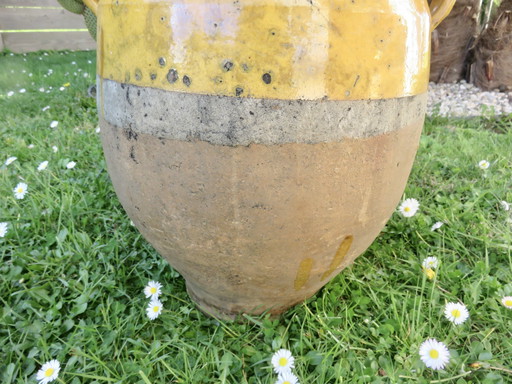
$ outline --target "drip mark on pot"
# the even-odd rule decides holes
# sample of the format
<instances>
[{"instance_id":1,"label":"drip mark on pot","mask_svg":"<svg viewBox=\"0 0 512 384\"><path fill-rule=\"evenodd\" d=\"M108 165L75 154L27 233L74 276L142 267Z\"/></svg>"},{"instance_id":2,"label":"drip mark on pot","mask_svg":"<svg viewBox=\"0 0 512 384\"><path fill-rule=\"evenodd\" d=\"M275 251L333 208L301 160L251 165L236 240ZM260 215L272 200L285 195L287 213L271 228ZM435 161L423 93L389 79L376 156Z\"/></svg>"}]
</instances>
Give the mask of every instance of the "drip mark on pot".
<instances>
[{"instance_id":1,"label":"drip mark on pot","mask_svg":"<svg viewBox=\"0 0 512 384\"><path fill-rule=\"evenodd\" d=\"M357 83L360 78L360 77L359 73L356 77L355 81L353 85L354 89L356 87Z\"/></svg>"},{"instance_id":2,"label":"drip mark on pot","mask_svg":"<svg viewBox=\"0 0 512 384\"><path fill-rule=\"evenodd\" d=\"M327 271L322 275L321 280L323 280L330 276L341 264L349 250L353 241L353 237L354 236L350 235L345 237L345 238L340 245Z\"/></svg>"},{"instance_id":3,"label":"drip mark on pot","mask_svg":"<svg viewBox=\"0 0 512 384\"><path fill-rule=\"evenodd\" d=\"M135 151L134 146L131 146L130 149L130 153L129 155L132 160L137 164L139 164L139 163L136 158L135 155Z\"/></svg>"},{"instance_id":4,"label":"drip mark on pot","mask_svg":"<svg viewBox=\"0 0 512 384\"><path fill-rule=\"evenodd\" d=\"M135 78L138 82L139 81L142 79L142 71L138 68L136 69L135 70Z\"/></svg>"},{"instance_id":5,"label":"drip mark on pot","mask_svg":"<svg viewBox=\"0 0 512 384\"><path fill-rule=\"evenodd\" d=\"M131 106L133 105L130 97L130 89L132 88L128 87L126 90L126 99L129 105Z\"/></svg>"},{"instance_id":6,"label":"drip mark on pot","mask_svg":"<svg viewBox=\"0 0 512 384\"><path fill-rule=\"evenodd\" d=\"M243 88L239 87L238 86L235 90L235 92L236 96L240 96L243 92Z\"/></svg>"},{"instance_id":7,"label":"drip mark on pot","mask_svg":"<svg viewBox=\"0 0 512 384\"><path fill-rule=\"evenodd\" d=\"M158 60L159 65L162 67L164 67L166 63L166 59L164 57L160 57Z\"/></svg>"},{"instance_id":8,"label":"drip mark on pot","mask_svg":"<svg viewBox=\"0 0 512 384\"><path fill-rule=\"evenodd\" d=\"M153 72L153 73L150 74L150 78L151 80L155 80L157 78L157 74Z\"/></svg>"},{"instance_id":9,"label":"drip mark on pot","mask_svg":"<svg viewBox=\"0 0 512 384\"><path fill-rule=\"evenodd\" d=\"M312 258L306 258L301 261L301 262L298 269L296 277L294 282L294 286L295 290L299 290L304 287L307 282L309 279L312 268L314 262Z\"/></svg>"},{"instance_id":10,"label":"drip mark on pot","mask_svg":"<svg viewBox=\"0 0 512 384\"><path fill-rule=\"evenodd\" d=\"M266 73L262 75L262 79L265 84L270 84L272 80L271 77L272 76L268 73Z\"/></svg>"},{"instance_id":11,"label":"drip mark on pot","mask_svg":"<svg viewBox=\"0 0 512 384\"><path fill-rule=\"evenodd\" d=\"M167 75L167 78L168 82L172 84L176 82L177 81L179 77L178 73L176 69L170 69Z\"/></svg>"},{"instance_id":12,"label":"drip mark on pot","mask_svg":"<svg viewBox=\"0 0 512 384\"><path fill-rule=\"evenodd\" d=\"M129 141L133 140L137 141L138 137L138 134L130 128L124 130L124 133L126 137Z\"/></svg>"},{"instance_id":13,"label":"drip mark on pot","mask_svg":"<svg viewBox=\"0 0 512 384\"><path fill-rule=\"evenodd\" d=\"M184 84L188 87L191 85L191 79L186 75L184 75L182 80Z\"/></svg>"}]
</instances>

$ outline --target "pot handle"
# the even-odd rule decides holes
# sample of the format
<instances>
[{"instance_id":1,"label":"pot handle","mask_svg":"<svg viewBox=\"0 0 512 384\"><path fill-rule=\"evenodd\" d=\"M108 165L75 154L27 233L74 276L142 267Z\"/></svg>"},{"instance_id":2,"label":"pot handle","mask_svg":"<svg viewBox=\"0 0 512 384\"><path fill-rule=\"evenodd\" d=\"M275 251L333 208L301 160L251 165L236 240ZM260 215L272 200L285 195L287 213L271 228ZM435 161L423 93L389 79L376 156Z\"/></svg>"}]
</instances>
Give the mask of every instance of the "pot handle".
<instances>
[{"instance_id":1,"label":"pot handle","mask_svg":"<svg viewBox=\"0 0 512 384\"><path fill-rule=\"evenodd\" d=\"M97 15L97 12L99 0L82 0L85 5L96 15Z\"/></svg>"},{"instance_id":2,"label":"pot handle","mask_svg":"<svg viewBox=\"0 0 512 384\"><path fill-rule=\"evenodd\" d=\"M433 31L450 12L455 4L456 0L432 0L430 4L431 20L431 31Z\"/></svg>"}]
</instances>

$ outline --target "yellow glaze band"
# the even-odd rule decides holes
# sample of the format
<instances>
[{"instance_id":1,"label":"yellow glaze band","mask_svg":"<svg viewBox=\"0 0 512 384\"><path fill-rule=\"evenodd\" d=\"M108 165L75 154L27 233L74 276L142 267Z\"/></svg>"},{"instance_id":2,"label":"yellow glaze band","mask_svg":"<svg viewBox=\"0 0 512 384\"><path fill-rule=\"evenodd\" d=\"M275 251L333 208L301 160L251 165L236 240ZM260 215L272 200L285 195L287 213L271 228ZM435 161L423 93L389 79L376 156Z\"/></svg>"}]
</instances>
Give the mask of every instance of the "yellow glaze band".
<instances>
[{"instance_id":1,"label":"yellow glaze band","mask_svg":"<svg viewBox=\"0 0 512 384\"><path fill-rule=\"evenodd\" d=\"M101 77L135 85L181 92L257 98L354 100L393 98L420 94L427 91L430 53L430 14L426 0L216 0L209 2L194 0L160 1L101 0L98 8L99 26L99 49L98 72Z\"/></svg>"}]
</instances>

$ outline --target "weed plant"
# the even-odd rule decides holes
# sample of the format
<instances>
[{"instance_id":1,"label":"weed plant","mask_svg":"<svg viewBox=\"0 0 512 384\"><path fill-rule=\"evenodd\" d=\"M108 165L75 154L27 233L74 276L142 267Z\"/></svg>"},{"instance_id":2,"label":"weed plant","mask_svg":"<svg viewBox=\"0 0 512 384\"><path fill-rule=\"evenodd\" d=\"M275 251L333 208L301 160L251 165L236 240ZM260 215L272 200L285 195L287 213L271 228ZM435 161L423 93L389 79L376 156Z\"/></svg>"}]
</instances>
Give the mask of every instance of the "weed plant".
<instances>
[{"instance_id":1,"label":"weed plant","mask_svg":"<svg viewBox=\"0 0 512 384\"><path fill-rule=\"evenodd\" d=\"M269 360L279 348L289 349L295 357L295 372L301 383L512 383L512 311L501 304L501 297L512 294L512 214L501 201L512 202L512 121L511 117L458 120L434 118L427 119L417 158L403 198L416 198L421 206L412 218L395 213L371 247L316 295L277 319L245 316L235 324L206 317L196 309L186 293L184 280L161 258L130 223L112 189L102 153L94 98L88 96L87 89L95 80L95 52L41 52L24 55L0 54L0 222L7 222L7 232L0 239L0 383L31 383L43 363L56 358L61 364L59 383L126 383L133 384L192 383L274 383L276 379ZM443 371L426 368L418 353L421 343L430 337L446 343L450 351L450 361ZM163 314L151 322L146 315L143 290L150 279L162 283ZM443 316L445 303L460 301L468 307L469 319L457 327ZM422 270L422 260L435 256L440 263L431 281ZM22 181L29 188L23 199L16 199L12 190ZM487 170L480 169L477 164L485 158L491 164ZM45 170L36 170L43 161L49 161ZM445 223L432 232L435 221ZM10 157L17 157L11 164L3 164Z\"/></svg>"}]
</instances>

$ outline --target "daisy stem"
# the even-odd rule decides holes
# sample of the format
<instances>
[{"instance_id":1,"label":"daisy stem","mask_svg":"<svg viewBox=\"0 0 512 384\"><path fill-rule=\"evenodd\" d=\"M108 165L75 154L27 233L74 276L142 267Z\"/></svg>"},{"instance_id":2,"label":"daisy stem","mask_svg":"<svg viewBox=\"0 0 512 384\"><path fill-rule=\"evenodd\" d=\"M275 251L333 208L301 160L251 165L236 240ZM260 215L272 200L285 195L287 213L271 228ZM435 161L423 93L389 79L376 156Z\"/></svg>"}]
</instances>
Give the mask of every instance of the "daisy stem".
<instances>
[{"instance_id":1,"label":"daisy stem","mask_svg":"<svg viewBox=\"0 0 512 384\"><path fill-rule=\"evenodd\" d=\"M437 283L436 284L437 288L446 294L451 295L451 293L443 288ZM459 301L460 303L460 300Z\"/></svg>"},{"instance_id":2,"label":"daisy stem","mask_svg":"<svg viewBox=\"0 0 512 384\"><path fill-rule=\"evenodd\" d=\"M512 375L512 370L510 369L498 367L488 366L490 367L485 367L488 369L495 370L507 373L508 374Z\"/></svg>"},{"instance_id":3,"label":"daisy stem","mask_svg":"<svg viewBox=\"0 0 512 384\"><path fill-rule=\"evenodd\" d=\"M449 382L455 379L457 379L468 375L474 372L475 371L469 371L462 374L448 378L437 380L430 381L430 384L446 382Z\"/></svg>"}]
</instances>

